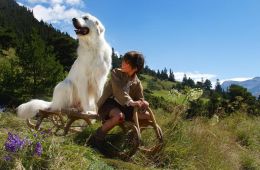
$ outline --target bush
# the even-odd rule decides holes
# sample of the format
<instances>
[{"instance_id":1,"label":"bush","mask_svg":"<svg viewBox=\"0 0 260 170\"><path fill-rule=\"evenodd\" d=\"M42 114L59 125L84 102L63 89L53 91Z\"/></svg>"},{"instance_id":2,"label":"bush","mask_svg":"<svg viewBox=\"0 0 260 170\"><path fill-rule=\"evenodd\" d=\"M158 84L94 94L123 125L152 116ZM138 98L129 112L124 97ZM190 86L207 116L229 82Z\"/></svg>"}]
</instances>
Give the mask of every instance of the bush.
<instances>
[{"instance_id":1,"label":"bush","mask_svg":"<svg viewBox=\"0 0 260 170\"><path fill-rule=\"evenodd\" d=\"M156 109L161 108L167 112L173 112L174 108L176 105L175 103L168 101L164 98L163 97L153 96L151 92L146 90L144 92L145 98L149 103L151 107Z\"/></svg>"}]
</instances>

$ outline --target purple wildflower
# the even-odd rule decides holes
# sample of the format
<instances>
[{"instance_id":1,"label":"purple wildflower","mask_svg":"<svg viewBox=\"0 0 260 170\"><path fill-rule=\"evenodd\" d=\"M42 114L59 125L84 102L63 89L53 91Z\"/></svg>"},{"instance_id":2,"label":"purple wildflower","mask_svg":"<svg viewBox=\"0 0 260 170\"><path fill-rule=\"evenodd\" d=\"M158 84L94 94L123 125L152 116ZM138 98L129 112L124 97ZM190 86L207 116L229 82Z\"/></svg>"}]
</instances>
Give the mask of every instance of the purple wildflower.
<instances>
[{"instance_id":1,"label":"purple wildflower","mask_svg":"<svg viewBox=\"0 0 260 170\"><path fill-rule=\"evenodd\" d=\"M41 156L42 154L42 150L43 150L42 146L40 142L37 142L35 148L35 153L37 156Z\"/></svg>"},{"instance_id":2,"label":"purple wildflower","mask_svg":"<svg viewBox=\"0 0 260 170\"><path fill-rule=\"evenodd\" d=\"M10 156L4 156L3 160L4 159L6 161L11 161L12 159L12 157Z\"/></svg>"},{"instance_id":3,"label":"purple wildflower","mask_svg":"<svg viewBox=\"0 0 260 170\"><path fill-rule=\"evenodd\" d=\"M8 133L8 137L5 143L5 149L10 152L16 152L20 150L25 144L25 140L21 140L18 135L13 134L9 132Z\"/></svg>"},{"instance_id":4,"label":"purple wildflower","mask_svg":"<svg viewBox=\"0 0 260 170\"><path fill-rule=\"evenodd\" d=\"M40 133L42 138L44 138L48 136L48 131L46 130L41 132Z\"/></svg>"}]
</instances>

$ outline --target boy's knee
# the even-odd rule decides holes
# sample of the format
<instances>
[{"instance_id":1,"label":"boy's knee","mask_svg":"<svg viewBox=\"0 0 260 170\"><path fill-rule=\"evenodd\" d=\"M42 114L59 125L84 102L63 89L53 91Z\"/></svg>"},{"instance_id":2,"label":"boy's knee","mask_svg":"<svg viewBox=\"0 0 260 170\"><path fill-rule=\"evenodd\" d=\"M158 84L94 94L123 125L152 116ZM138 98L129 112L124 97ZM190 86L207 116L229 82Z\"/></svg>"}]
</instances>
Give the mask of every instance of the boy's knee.
<instances>
[{"instance_id":1,"label":"boy's knee","mask_svg":"<svg viewBox=\"0 0 260 170\"><path fill-rule=\"evenodd\" d=\"M115 118L118 123L120 123L124 122L124 117L123 113L119 113L121 114L118 114Z\"/></svg>"}]
</instances>

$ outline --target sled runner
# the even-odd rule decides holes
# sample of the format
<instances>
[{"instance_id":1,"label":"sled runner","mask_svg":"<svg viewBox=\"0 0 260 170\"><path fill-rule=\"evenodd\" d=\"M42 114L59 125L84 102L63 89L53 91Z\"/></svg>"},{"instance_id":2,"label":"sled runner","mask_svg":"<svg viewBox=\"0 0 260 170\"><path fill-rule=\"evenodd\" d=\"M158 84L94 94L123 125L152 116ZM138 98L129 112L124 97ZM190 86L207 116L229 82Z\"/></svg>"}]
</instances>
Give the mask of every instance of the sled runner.
<instances>
[{"instance_id":1,"label":"sled runner","mask_svg":"<svg viewBox=\"0 0 260 170\"><path fill-rule=\"evenodd\" d=\"M150 120L139 120L138 115L138 109L134 108L133 121L126 121L116 126L106 135L105 140L111 147L111 153L115 156L123 158L129 158L136 153L137 149L146 154L153 154L161 150L163 145L163 138L162 131L160 127L157 123L154 114L149 107L147 110L150 116ZM39 111L35 118L27 119L27 123L30 128L37 130L52 131L56 135L66 135L70 132L81 132L85 128L86 128L90 125L92 120L99 120L98 115L94 114L85 114L74 108L67 109L63 109L59 112L54 112L46 110L39 110Z\"/></svg>"}]
</instances>

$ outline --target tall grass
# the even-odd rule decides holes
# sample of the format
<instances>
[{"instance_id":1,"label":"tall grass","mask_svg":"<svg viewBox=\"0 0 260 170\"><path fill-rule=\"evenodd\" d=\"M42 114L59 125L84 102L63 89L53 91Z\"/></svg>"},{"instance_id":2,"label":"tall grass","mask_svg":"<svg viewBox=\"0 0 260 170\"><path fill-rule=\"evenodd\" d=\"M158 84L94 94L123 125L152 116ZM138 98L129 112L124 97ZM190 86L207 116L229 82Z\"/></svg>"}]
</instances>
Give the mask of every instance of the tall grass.
<instances>
[{"instance_id":1,"label":"tall grass","mask_svg":"<svg viewBox=\"0 0 260 170\"><path fill-rule=\"evenodd\" d=\"M260 136L259 129L260 131L259 117L252 118L241 113L237 113L227 118L220 120L220 122L212 125L211 120L201 117L199 117L193 120L181 120L176 124L171 121L173 114L165 115L161 110L157 110L157 117L158 121L163 128L165 145L163 149L159 154L156 161L159 167L174 169L260 169Z\"/></svg>"},{"instance_id":2,"label":"tall grass","mask_svg":"<svg viewBox=\"0 0 260 170\"><path fill-rule=\"evenodd\" d=\"M10 132L14 133L18 135L22 138L30 136L37 134L37 132L29 130L26 126L25 121L18 118L14 115L10 113L1 113L0 130L0 169L17 169L21 168L30 169L76 169L74 170L83 169L113 169L113 167L106 164L101 155L96 151L90 148L83 145L79 145L77 141L76 141L78 134L69 135L65 137L61 137L50 135L42 141L43 149L43 153L40 158L28 152L28 149L20 152L14 153L9 153L5 150L4 145L7 138L7 133ZM5 158L7 155L11 157L11 160L6 161Z\"/></svg>"},{"instance_id":3,"label":"tall grass","mask_svg":"<svg viewBox=\"0 0 260 170\"><path fill-rule=\"evenodd\" d=\"M70 134L64 137L51 135L47 137L43 143L43 153L41 157L36 157L25 152L16 155L12 155L15 159L9 162L3 159L7 152L4 148L4 144L6 140L8 132L12 132L17 134L22 137L31 136L37 132L28 129L24 120L17 118L14 114L8 113L0 113L0 169L18 169L22 167L29 169L214 169L260 169L260 117L250 117L242 113L235 113L229 117L222 119L216 123L212 123L212 120L201 117L192 120L174 119L177 109L172 113L165 113L162 109L158 109L153 111L155 112L158 124L161 126L164 136L164 146L161 151L152 155L146 155L138 151L128 163L119 159L110 159L106 158L98 152L85 145L86 138L96 129L96 125L87 129L82 133Z\"/></svg>"}]
</instances>

